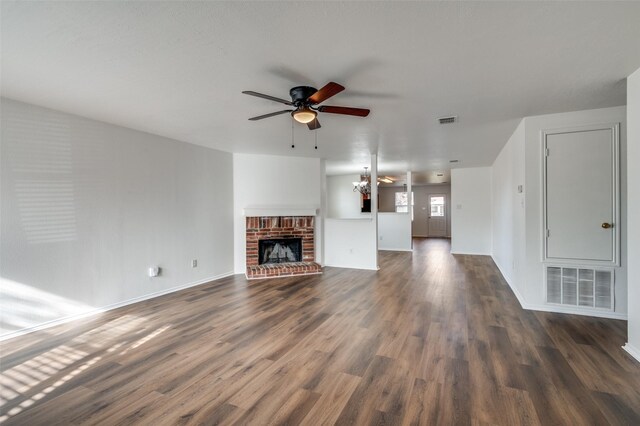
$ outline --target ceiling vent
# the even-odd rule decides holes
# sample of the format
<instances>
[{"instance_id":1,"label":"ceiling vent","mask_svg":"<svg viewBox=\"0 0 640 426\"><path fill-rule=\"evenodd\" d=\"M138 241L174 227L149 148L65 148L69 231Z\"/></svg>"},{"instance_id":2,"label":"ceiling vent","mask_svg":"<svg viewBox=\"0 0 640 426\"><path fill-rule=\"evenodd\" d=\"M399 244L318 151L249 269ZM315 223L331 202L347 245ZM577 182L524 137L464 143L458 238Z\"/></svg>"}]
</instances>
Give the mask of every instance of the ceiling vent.
<instances>
[{"instance_id":1,"label":"ceiling vent","mask_svg":"<svg viewBox=\"0 0 640 426\"><path fill-rule=\"evenodd\" d=\"M447 116L449 117L444 117L438 118L439 125L440 124L449 124L453 123L457 121L457 116Z\"/></svg>"}]
</instances>

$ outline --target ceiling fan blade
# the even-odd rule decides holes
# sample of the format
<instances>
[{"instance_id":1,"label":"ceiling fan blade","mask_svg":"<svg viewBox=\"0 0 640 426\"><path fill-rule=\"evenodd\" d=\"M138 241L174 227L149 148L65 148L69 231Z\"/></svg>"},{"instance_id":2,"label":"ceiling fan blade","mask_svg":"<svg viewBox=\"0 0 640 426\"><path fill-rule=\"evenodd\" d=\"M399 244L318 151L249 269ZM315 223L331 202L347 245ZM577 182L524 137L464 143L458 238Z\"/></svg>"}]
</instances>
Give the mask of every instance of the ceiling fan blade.
<instances>
[{"instance_id":1,"label":"ceiling fan blade","mask_svg":"<svg viewBox=\"0 0 640 426\"><path fill-rule=\"evenodd\" d=\"M369 109L355 108L350 107L332 106L320 106L317 111L323 112L337 114L365 117L369 115L370 111Z\"/></svg>"},{"instance_id":2,"label":"ceiling fan blade","mask_svg":"<svg viewBox=\"0 0 640 426\"><path fill-rule=\"evenodd\" d=\"M346 89L343 86L334 82L330 82L316 92L307 99L312 104L318 104L326 100L340 92Z\"/></svg>"},{"instance_id":3,"label":"ceiling fan blade","mask_svg":"<svg viewBox=\"0 0 640 426\"><path fill-rule=\"evenodd\" d=\"M252 91L244 91L241 93L245 94L262 98L281 103L288 105L292 105L294 104L290 101L279 98L264 94Z\"/></svg>"},{"instance_id":4,"label":"ceiling fan blade","mask_svg":"<svg viewBox=\"0 0 640 426\"><path fill-rule=\"evenodd\" d=\"M314 120L308 123L307 123L309 130L314 130L320 128L321 126L317 118L314 119Z\"/></svg>"},{"instance_id":5,"label":"ceiling fan blade","mask_svg":"<svg viewBox=\"0 0 640 426\"><path fill-rule=\"evenodd\" d=\"M249 120L254 121L263 119L282 114L293 111L294 110L283 110L281 111L275 112L263 115L250 118L249 119Z\"/></svg>"}]
</instances>

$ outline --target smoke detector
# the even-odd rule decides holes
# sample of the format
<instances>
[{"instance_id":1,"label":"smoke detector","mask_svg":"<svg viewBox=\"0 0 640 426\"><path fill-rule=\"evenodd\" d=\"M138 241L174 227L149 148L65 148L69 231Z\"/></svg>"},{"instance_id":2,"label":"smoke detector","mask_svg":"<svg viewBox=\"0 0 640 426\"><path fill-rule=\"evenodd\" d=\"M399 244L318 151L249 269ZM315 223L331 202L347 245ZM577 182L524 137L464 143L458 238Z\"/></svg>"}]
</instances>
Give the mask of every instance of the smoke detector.
<instances>
[{"instance_id":1,"label":"smoke detector","mask_svg":"<svg viewBox=\"0 0 640 426\"><path fill-rule=\"evenodd\" d=\"M448 117L444 117L438 118L439 125L440 124L450 124L456 122L458 117L456 116L446 116Z\"/></svg>"}]
</instances>

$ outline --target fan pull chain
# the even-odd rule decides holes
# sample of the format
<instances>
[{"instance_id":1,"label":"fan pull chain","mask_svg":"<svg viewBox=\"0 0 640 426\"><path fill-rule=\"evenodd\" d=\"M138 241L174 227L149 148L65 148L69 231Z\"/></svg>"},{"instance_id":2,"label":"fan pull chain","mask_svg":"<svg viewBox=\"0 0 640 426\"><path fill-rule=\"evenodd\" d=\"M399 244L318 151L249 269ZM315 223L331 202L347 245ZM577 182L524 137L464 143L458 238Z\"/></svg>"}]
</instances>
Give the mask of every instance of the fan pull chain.
<instances>
[{"instance_id":1,"label":"fan pull chain","mask_svg":"<svg viewBox=\"0 0 640 426\"><path fill-rule=\"evenodd\" d=\"M315 147L316 151L318 149L317 142L317 135L318 130L316 129L314 133L315 135Z\"/></svg>"},{"instance_id":2,"label":"fan pull chain","mask_svg":"<svg viewBox=\"0 0 640 426\"><path fill-rule=\"evenodd\" d=\"M291 139L292 141L291 147L292 149L295 148L294 139L294 125L293 120L291 120L292 128L291 126L292 130L292 135Z\"/></svg>"}]
</instances>

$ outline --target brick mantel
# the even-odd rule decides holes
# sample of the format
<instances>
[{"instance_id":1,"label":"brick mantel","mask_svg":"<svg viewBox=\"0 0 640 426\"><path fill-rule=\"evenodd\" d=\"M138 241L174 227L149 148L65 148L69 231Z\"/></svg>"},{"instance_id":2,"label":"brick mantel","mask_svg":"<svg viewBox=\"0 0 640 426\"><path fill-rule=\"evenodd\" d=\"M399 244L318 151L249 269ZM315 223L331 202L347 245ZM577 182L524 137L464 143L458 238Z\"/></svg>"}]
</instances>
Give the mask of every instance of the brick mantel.
<instances>
[{"instance_id":1,"label":"brick mantel","mask_svg":"<svg viewBox=\"0 0 640 426\"><path fill-rule=\"evenodd\" d=\"M315 261L315 216L254 216L246 217L246 274L249 279L256 278L265 278L282 276L303 275L321 273L321 267ZM302 238L302 262L296 262L277 264L259 265L258 241L265 239L273 239L276 238Z\"/></svg>"}]
</instances>

